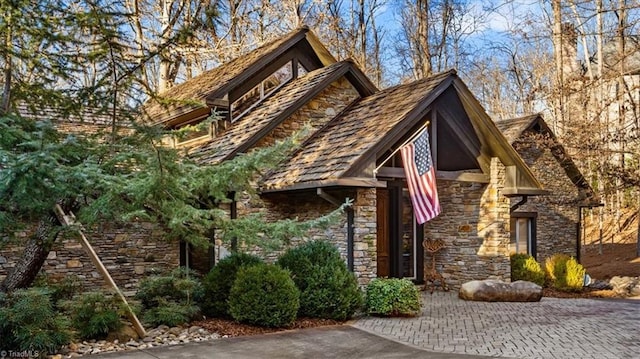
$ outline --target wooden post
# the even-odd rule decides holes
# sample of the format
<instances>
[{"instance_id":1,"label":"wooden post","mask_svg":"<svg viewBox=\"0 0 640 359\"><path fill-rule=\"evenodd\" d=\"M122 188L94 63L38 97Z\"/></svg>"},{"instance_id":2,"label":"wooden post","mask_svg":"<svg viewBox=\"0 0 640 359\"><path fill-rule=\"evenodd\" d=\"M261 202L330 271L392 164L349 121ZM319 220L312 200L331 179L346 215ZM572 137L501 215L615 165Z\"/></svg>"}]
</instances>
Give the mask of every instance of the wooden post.
<instances>
[{"instance_id":1,"label":"wooden post","mask_svg":"<svg viewBox=\"0 0 640 359\"><path fill-rule=\"evenodd\" d=\"M80 226L76 229L80 235L79 241L89 256L93 263L105 280L108 285L113 289L118 297L125 305L127 315L138 335L143 339L146 335L146 331L128 303L125 297L119 289L117 285L110 275L108 271L99 258L84 234ZM54 210L61 223L67 226L74 224L75 216L71 213L67 215L59 204L55 204Z\"/></svg>"}]
</instances>

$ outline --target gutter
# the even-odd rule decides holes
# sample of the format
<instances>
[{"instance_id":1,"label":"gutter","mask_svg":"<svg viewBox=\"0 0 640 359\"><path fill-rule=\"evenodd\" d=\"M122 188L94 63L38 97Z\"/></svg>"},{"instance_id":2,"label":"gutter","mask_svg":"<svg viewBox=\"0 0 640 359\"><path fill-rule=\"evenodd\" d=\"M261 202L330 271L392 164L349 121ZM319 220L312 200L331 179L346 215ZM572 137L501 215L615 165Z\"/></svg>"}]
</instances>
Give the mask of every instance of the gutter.
<instances>
[{"instance_id":1,"label":"gutter","mask_svg":"<svg viewBox=\"0 0 640 359\"><path fill-rule=\"evenodd\" d=\"M352 206L347 206L345 210L347 214L347 264L349 271L354 272L354 211ZM327 193L321 188L317 188L316 192L319 197L334 205L339 206L343 204L339 200Z\"/></svg>"}]
</instances>

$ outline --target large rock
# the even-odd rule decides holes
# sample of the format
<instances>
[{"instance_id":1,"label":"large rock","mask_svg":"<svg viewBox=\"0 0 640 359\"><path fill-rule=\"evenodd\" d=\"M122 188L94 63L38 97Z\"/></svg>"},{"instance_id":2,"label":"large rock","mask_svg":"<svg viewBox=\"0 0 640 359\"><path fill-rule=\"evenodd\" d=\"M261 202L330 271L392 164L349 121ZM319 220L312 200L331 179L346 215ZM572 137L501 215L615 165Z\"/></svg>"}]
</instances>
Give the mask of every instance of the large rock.
<instances>
[{"instance_id":1,"label":"large rock","mask_svg":"<svg viewBox=\"0 0 640 359\"><path fill-rule=\"evenodd\" d=\"M495 302L531 302L540 301L542 294L542 287L534 283L525 281L519 281L508 283L497 280L475 280L463 284L460 289L459 294L460 298L465 300Z\"/></svg>"},{"instance_id":2,"label":"large rock","mask_svg":"<svg viewBox=\"0 0 640 359\"><path fill-rule=\"evenodd\" d=\"M622 296L635 296L640 295L640 277L616 276L610 279L609 283L612 287L615 293Z\"/></svg>"}]
</instances>

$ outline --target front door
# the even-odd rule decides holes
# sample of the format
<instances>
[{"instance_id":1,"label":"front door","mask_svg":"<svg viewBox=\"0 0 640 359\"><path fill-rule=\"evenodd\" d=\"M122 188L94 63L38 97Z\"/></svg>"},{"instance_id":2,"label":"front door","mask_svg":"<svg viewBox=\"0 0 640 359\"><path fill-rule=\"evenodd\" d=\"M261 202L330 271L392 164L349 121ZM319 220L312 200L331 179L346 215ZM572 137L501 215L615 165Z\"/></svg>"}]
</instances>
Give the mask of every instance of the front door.
<instances>
[{"instance_id":1,"label":"front door","mask_svg":"<svg viewBox=\"0 0 640 359\"><path fill-rule=\"evenodd\" d=\"M423 226L416 224L408 191L403 181L389 181L386 189L378 189L377 200L377 253L378 277L385 277L408 278L422 283L423 271L423 250L422 246Z\"/></svg>"}]
</instances>

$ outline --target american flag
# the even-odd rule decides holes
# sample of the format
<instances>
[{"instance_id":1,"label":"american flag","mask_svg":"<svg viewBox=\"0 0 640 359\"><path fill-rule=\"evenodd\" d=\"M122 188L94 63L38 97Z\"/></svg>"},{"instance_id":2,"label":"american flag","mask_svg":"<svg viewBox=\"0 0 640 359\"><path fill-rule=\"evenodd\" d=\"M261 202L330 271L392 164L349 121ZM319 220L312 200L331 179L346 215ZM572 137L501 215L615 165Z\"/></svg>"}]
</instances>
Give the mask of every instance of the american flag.
<instances>
[{"instance_id":1,"label":"american flag","mask_svg":"<svg viewBox=\"0 0 640 359\"><path fill-rule=\"evenodd\" d=\"M425 129L415 140L402 147L400 150L404 166L405 173L415 216L418 223L421 224L434 218L440 213L440 205L438 197L435 174L430 152L429 137L429 132Z\"/></svg>"}]
</instances>

